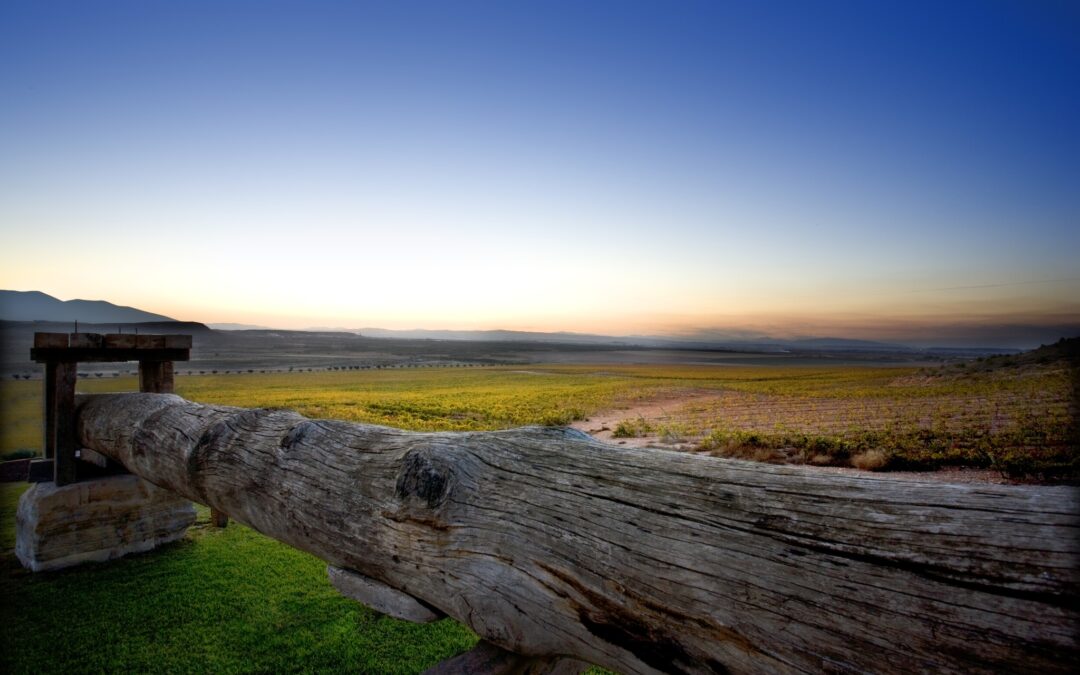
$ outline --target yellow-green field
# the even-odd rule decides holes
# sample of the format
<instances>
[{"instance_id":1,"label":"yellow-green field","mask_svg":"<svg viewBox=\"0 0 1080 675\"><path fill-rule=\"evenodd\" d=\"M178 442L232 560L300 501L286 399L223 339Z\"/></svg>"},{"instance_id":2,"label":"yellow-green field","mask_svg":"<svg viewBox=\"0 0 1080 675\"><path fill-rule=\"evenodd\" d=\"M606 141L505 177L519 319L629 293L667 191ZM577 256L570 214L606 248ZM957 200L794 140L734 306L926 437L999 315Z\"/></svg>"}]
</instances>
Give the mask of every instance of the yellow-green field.
<instances>
[{"instance_id":1,"label":"yellow-green field","mask_svg":"<svg viewBox=\"0 0 1080 675\"><path fill-rule=\"evenodd\" d=\"M466 369L447 368L191 376L177 377L177 393L194 401L238 406L290 408L311 417L381 424L417 430L486 430L530 424L567 424L609 409L627 410L627 418L615 428L616 436L646 436L660 443L677 441L681 448L753 459L861 466L870 469L931 468L945 464L998 468L1007 473L1067 472L1075 468L1075 448L1069 444L1070 371L1064 361L1008 367L931 370L842 366L752 367L642 365L544 365ZM40 381L13 381L0 384L3 420L0 430L0 453L40 447ZM78 389L87 393L134 390L134 377L80 380ZM635 407L659 400L672 402L662 420L634 415Z\"/></svg>"},{"instance_id":2,"label":"yellow-green field","mask_svg":"<svg viewBox=\"0 0 1080 675\"><path fill-rule=\"evenodd\" d=\"M597 373L595 368L570 367L529 369L504 367L476 369L441 368L397 370L193 376L177 376L176 393L197 402L248 407L290 408L310 417L366 422L419 430L487 430L531 424L563 425L601 408L628 404L688 385L675 373L653 372ZM41 381L7 381L0 383L3 420L0 442L1 452L40 448ZM137 390L135 377L79 380L77 390L85 394Z\"/></svg>"}]
</instances>

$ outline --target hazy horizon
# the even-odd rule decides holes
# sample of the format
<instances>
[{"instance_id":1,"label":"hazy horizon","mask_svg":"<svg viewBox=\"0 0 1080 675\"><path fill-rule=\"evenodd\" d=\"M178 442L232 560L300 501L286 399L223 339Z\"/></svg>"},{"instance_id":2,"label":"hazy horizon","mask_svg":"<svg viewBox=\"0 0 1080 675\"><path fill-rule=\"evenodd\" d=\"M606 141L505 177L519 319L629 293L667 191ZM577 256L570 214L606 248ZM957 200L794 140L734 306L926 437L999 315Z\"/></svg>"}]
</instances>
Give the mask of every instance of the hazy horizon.
<instances>
[{"instance_id":1,"label":"hazy horizon","mask_svg":"<svg viewBox=\"0 0 1080 675\"><path fill-rule=\"evenodd\" d=\"M1034 346L1080 330L1080 86L1080 12L1073 4L980 2L714 4L710 3L292 3L6 2L0 10L0 89L7 103L0 111L0 287L114 302L185 320L295 328L328 325L414 329L569 331L610 335L702 336L739 333L775 336L830 336L920 344Z\"/></svg>"},{"instance_id":2,"label":"hazy horizon","mask_svg":"<svg viewBox=\"0 0 1080 675\"><path fill-rule=\"evenodd\" d=\"M853 319L847 325L812 323L795 324L789 321L782 326L734 327L672 330L668 332L648 332L626 333L526 327L514 328L501 325L474 327L427 325L382 326L369 324L351 325L330 322L324 325L286 325L273 323L261 324L208 321L195 317L169 317L181 321L194 321L225 330L253 329L362 332L371 335L370 331L386 331L400 333L480 333L494 331L512 331L590 335L632 339L663 339L690 342L733 343L763 341L792 341L825 338L831 339L876 341L921 348L937 347L1007 348L1025 350L1052 343L1062 338L1080 336L1080 325L1068 322L1068 317L1061 317L1061 323L1037 323L987 324L982 322L957 320L951 323L921 323L912 319L899 320L891 325L880 324L868 326L865 322ZM101 298L55 298L59 300L109 301ZM92 324L101 324L88 315L78 320ZM10 313L0 306L0 318L5 318ZM41 292L36 289L19 289L25 291ZM143 306L134 309L148 311Z\"/></svg>"}]
</instances>

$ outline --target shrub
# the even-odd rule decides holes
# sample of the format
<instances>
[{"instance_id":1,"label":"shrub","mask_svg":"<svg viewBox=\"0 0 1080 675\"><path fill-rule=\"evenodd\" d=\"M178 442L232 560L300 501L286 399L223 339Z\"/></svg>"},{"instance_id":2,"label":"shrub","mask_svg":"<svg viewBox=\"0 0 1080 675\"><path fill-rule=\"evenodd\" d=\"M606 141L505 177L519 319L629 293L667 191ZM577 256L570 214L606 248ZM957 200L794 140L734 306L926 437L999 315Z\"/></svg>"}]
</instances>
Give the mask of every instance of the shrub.
<instances>
[{"instance_id":1,"label":"shrub","mask_svg":"<svg viewBox=\"0 0 1080 675\"><path fill-rule=\"evenodd\" d=\"M31 458L37 456L37 452L30 449L18 449L13 451L1 454L0 455L0 461L6 461Z\"/></svg>"},{"instance_id":2,"label":"shrub","mask_svg":"<svg viewBox=\"0 0 1080 675\"><path fill-rule=\"evenodd\" d=\"M851 464L856 468L869 471L876 471L884 469L889 463L890 457L888 453L880 449L871 449L855 455L851 459Z\"/></svg>"},{"instance_id":3,"label":"shrub","mask_svg":"<svg viewBox=\"0 0 1080 675\"><path fill-rule=\"evenodd\" d=\"M623 420L618 423L613 431L612 436L615 438L633 438L647 436L653 429L652 425L640 415L639 418Z\"/></svg>"}]
</instances>

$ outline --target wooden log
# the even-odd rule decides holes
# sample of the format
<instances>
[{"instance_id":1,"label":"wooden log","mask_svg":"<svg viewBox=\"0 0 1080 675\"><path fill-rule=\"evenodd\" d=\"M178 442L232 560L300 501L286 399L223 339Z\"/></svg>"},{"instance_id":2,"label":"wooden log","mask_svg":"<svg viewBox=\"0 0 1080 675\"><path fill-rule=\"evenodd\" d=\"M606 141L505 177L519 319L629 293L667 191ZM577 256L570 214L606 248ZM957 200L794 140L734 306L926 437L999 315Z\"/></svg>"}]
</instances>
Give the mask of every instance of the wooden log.
<instances>
[{"instance_id":1,"label":"wooden log","mask_svg":"<svg viewBox=\"0 0 1080 675\"><path fill-rule=\"evenodd\" d=\"M121 394L89 397L79 415L80 441L149 481L216 508L265 534L412 596L468 625L490 644L527 657L568 656L628 673L678 672L1076 672L1080 657L1076 628L1080 623L1080 501L1075 488L924 483L873 476L850 476L662 451L609 446L567 429L530 428L480 433L419 433L333 421L312 421L292 412L199 405L171 395Z\"/></svg>"}]
</instances>

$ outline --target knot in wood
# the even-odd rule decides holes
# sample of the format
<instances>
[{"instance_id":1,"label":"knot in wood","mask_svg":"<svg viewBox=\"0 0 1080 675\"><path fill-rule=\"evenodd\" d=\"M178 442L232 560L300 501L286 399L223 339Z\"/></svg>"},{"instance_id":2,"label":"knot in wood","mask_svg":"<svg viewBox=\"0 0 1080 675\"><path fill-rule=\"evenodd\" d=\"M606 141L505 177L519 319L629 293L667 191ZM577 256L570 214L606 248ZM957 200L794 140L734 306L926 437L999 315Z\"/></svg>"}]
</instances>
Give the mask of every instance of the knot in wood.
<instances>
[{"instance_id":1,"label":"knot in wood","mask_svg":"<svg viewBox=\"0 0 1080 675\"><path fill-rule=\"evenodd\" d=\"M434 509L443 503L451 491L454 483L453 467L446 449L435 445L424 445L412 449L404 456L396 484L396 494L401 499L417 498L426 504L428 508Z\"/></svg>"}]
</instances>

